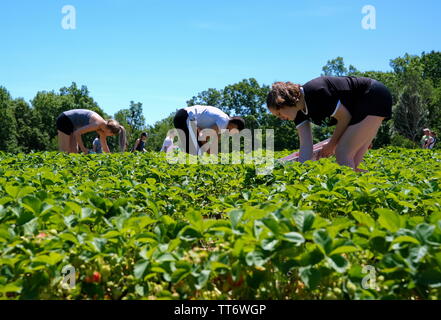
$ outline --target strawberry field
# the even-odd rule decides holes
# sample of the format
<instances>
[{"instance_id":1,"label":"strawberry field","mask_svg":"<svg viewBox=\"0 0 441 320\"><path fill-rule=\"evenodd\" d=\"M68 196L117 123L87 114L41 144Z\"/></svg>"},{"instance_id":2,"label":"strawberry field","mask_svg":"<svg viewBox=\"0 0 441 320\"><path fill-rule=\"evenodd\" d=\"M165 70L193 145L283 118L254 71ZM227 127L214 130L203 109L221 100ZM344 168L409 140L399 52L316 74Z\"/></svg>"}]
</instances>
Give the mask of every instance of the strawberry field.
<instances>
[{"instance_id":1,"label":"strawberry field","mask_svg":"<svg viewBox=\"0 0 441 320\"><path fill-rule=\"evenodd\" d=\"M369 152L362 167L370 172L361 174L337 165L333 159L323 159L317 162L277 164L270 175L257 175L253 164L224 165L218 164L195 165L169 164L162 154L67 155L55 153L44 153L9 155L0 153L0 299L441 299L441 152L388 148ZM62 287L65 266L74 267L73 287ZM276 158L286 156L288 152L279 152Z\"/></svg>"}]
</instances>

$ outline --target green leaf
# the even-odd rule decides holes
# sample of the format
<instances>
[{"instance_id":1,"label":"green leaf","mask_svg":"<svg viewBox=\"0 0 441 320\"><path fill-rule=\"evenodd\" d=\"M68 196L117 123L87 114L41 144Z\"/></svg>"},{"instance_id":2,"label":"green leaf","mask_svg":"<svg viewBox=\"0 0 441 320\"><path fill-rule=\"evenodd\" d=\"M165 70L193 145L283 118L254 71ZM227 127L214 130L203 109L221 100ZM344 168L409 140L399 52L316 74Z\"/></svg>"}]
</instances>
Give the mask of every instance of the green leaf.
<instances>
[{"instance_id":1,"label":"green leaf","mask_svg":"<svg viewBox=\"0 0 441 320\"><path fill-rule=\"evenodd\" d=\"M47 264L51 266L56 264L62 260L63 259L63 255L56 252L51 252L47 255L40 255L33 259L33 262L39 262Z\"/></svg>"},{"instance_id":2,"label":"green leaf","mask_svg":"<svg viewBox=\"0 0 441 320\"><path fill-rule=\"evenodd\" d=\"M307 268L300 268L299 270L299 274L302 281L303 281L306 286L312 290L316 288L320 284L321 276L320 271L314 268L310 267L305 267Z\"/></svg>"},{"instance_id":3,"label":"green leaf","mask_svg":"<svg viewBox=\"0 0 441 320\"><path fill-rule=\"evenodd\" d=\"M314 223L315 218L315 214L311 211L300 211L294 215L294 220L302 233L304 233L312 229L312 227Z\"/></svg>"},{"instance_id":4,"label":"green leaf","mask_svg":"<svg viewBox=\"0 0 441 320\"><path fill-rule=\"evenodd\" d=\"M295 232L291 232L283 234L283 240L293 243L298 246L304 243L305 241L304 237L299 233Z\"/></svg>"},{"instance_id":5,"label":"green leaf","mask_svg":"<svg viewBox=\"0 0 441 320\"><path fill-rule=\"evenodd\" d=\"M191 242L196 240L202 238L202 234L197 230L194 228L190 226L187 226L181 230L180 233L180 239Z\"/></svg>"},{"instance_id":6,"label":"green leaf","mask_svg":"<svg viewBox=\"0 0 441 320\"><path fill-rule=\"evenodd\" d=\"M231 211L230 211L229 215L231 223L233 229L235 229L238 224L240 221L245 211L236 209Z\"/></svg>"},{"instance_id":7,"label":"green leaf","mask_svg":"<svg viewBox=\"0 0 441 320\"><path fill-rule=\"evenodd\" d=\"M379 208L375 210L379 215L378 221L381 226L391 232L397 232L401 227L401 222L399 214L398 214L391 210L382 208Z\"/></svg>"},{"instance_id":8,"label":"green leaf","mask_svg":"<svg viewBox=\"0 0 441 320\"><path fill-rule=\"evenodd\" d=\"M263 253L259 251L251 251L253 252L249 252L246 256L246 262L248 266L253 266L262 267L266 262L266 260Z\"/></svg>"},{"instance_id":9,"label":"green leaf","mask_svg":"<svg viewBox=\"0 0 441 320\"><path fill-rule=\"evenodd\" d=\"M408 242L409 243L413 243L417 245L419 245L421 244L417 239L410 236L400 236L396 238L392 241L392 244L399 243L404 243Z\"/></svg>"},{"instance_id":10,"label":"green leaf","mask_svg":"<svg viewBox=\"0 0 441 320\"><path fill-rule=\"evenodd\" d=\"M326 230L322 229L318 230L316 230L313 234L313 238L314 242L318 245L322 252L326 255L332 251L332 240L329 236Z\"/></svg>"},{"instance_id":11,"label":"green leaf","mask_svg":"<svg viewBox=\"0 0 441 320\"><path fill-rule=\"evenodd\" d=\"M415 235L418 240L422 243L430 243L430 241L429 239L433 233L435 229L435 226L423 223L423 224L418 225L415 230Z\"/></svg>"},{"instance_id":12,"label":"green leaf","mask_svg":"<svg viewBox=\"0 0 441 320\"><path fill-rule=\"evenodd\" d=\"M333 250L330 254L330 256L345 253L347 253L359 251L359 249L357 247L353 246L341 246Z\"/></svg>"},{"instance_id":13,"label":"green leaf","mask_svg":"<svg viewBox=\"0 0 441 320\"><path fill-rule=\"evenodd\" d=\"M135 278L139 279L143 278L146 273L147 268L149 265L149 261L145 260L141 260L136 263L134 267L134 274Z\"/></svg>"},{"instance_id":14,"label":"green leaf","mask_svg":"<svg viewBox=\"0 0 441 320\"><path fill-rule=\"evenodd\" d=\"M374 227L375 225L375 220L369 215L365 213L356 211L351 212L351 214L359 224L368 226L369 227Z\"/></svg>"},{"instance_id":15,"label":"green leaf","mask_svg":"<svg viewBox=\"0 0 441 320\"><path fill-rule=\"evenodd\" d=\"M261 220L266 227L275 235L277 236L280 232L279 222L277 221L272 217L262 218Z\"/></svg>"},{"instance_id":16,"label":"green leaf","mask_svg":"<svg viewBox=\"0 0 441 320\"><path fill-rule=\"evenodd\" d=\"M0 285L0 293L6 294L7 293L21 293L22 289L22 287L21 282L13 282L15 283L11 283L4 285Z\"/></svg>"},{"instance_id":17,"label":"green leaf","mask_svg":"<svg viewBox=\"0 0 441 320\"><path fill-rule=\"evenodd\" d=\"M261 242L262 249L267 251L271 251L275 250L279 242L279 240L270 238L268 239L263 239L262 244Z\"/></svg>"},{"instance_id":18,"label":"green leaf","mask_svg":"<svg viewBox=\"0 0 441 320\"><path fill-rule=\"evenodd\" d=\"M343 257L341 255L335 254L337 255L333 255L328 258L328 261L333 269L338 272L341 273L343 273L348 269L349 265L348 261Z\"/></svg>"},{"instance_id":19,"label":"green leaf","mask_svg":"<svg viewBox=\"0 0 441 320\"><path fill-rule=\"evenodd\" d=\"M202 270L197 278L197 283L195 287L199 290L203 288L206 284L209 278L211 271L212 270Z\"/></svg>"},{"instance_id":20,"label":"green leaf","mask_svg":"<svg viewBox=\"0 0 441 320\"><path fill-rule=\"evenodd\" d=\"M185 277L189 275L190 273L188 269L178 268L172 273L171 278L171 282L173 283L177 283L182 280L186 278Z\"/></svg>"},{"instance_id":21,"label":"green leaf","mask_svg":"<svg viewBox=\"0 0 441 320\"><path fill-rule=\"evenodd\" d=\"M37 215L41 212L42 202L37 197L31 196L27 196L21 199L23 207Z\"/></svg>"}]
</instances>

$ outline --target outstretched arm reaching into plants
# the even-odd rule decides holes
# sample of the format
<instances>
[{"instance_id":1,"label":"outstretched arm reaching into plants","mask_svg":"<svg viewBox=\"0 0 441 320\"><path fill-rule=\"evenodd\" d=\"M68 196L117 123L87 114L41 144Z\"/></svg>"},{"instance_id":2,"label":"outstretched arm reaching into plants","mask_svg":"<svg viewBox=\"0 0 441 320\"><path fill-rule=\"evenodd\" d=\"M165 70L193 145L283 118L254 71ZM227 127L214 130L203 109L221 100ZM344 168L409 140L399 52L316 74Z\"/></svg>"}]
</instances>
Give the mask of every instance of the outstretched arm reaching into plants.
<instances>
[{"instance_id":1,"label":"outstretched arm reaching into plants","mask_svg":"<svg viewBox=\"0 0 441 320\"><path fill-rule=\"evenodd\" d=\"M86 148L85 147L82 140L82 135L89 132L97 131L100 127L100 125L95 123L92 123L88 125L78 129L72 133L78 145L83 153L88 154L88 151L90 151Z\"/></svg>"},{"instance_id":2,"label":"outstretched arm reaching into plants","mask_svg":"<svg viewBox=\"0 0 441 320\"><path fill-rule=\"evenodd\" d=\"M311 125L309 121L304 122L301 126L297 128L300 142L300 153L299 162L303 163L304 162L308 160L311 160L313 155L313 139L312 134Z\"/></svg>"},{"instance_id":3,"label":"outstretched arm reaching into plants","mask_svg":"<svg viewBox=\"0 0 441 320\"><path fill-rule=\"evenodd\" d=\"M335 152L336 147L341 137L347 128L351 120L351 115L347 109L344 105L340 104L337 109L335 113L332 117L333 117L337 120L337 124L333 134L328 144L326 144L320 152L319 158L332 156Z\"/></svg>"}]
</instances>

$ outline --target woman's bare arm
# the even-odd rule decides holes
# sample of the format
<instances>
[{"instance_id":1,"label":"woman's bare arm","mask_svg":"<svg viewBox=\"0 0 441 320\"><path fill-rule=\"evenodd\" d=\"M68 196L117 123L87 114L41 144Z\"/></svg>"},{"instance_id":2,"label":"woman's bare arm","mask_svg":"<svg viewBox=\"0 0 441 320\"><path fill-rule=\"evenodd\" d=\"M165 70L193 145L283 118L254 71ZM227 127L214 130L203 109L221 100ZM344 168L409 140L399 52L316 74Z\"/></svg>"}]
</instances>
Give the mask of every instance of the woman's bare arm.
<instances>
[{"instance_id":1,"label":"woman's bare arm","mask_svg":"<svg viewBox=\"0 0 441 320\"><path fill-rule=\"evenodd\" d=\"M100 140L103 152L106 153L111 153L107 143L107 137L105 136L106 135L100 134Z\"/></svg>"},{"instance_id":2,"label":"woman's bare arm","mask_svg":"<svg viewBox=\"0 0 441 320\"><path fill-rule=\"evenodd\" d=\"M76 140L76 141L82 152L86 154L88 153L88 149L86 148L85 147L82 140L82 135L89 132L95 132L100 129L100 124L94 123L92 123L88 125L78 129L73 132L73 135Z\"/></svg>"},{"instance_id":3,"label":"woman's bare arm","mask_svg":"<svg viewBox=\"0 0 441 320\"><path fill-rule=\"evenodd\" d=\"M308 160L311 160L313 155L313 139L312 134L311 125L309 121L307 121L299 127L297 129L299 137L300 143L300 154L299 161L303 163L304 162Z\"/></svg>"}]
</instances>

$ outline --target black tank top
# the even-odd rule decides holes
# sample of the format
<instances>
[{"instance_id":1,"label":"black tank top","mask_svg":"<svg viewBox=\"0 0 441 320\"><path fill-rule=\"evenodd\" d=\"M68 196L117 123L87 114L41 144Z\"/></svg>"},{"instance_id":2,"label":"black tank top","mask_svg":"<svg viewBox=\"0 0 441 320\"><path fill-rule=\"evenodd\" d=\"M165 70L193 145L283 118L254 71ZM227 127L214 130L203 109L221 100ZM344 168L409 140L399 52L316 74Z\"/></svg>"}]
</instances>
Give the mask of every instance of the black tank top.
<instances>
[{"instance_id":1,"label":"black tank top","mask_svg":"<svg viewBox=\"0 0 441 320\"><path fill-rule=\"evenodd\" d=\"M369 78L348 76L342 77L336 77L324 76L312 80L303 85L306 103L308 110L307 116L301 111L298 112L294 121L297 127L307 120L315 124L323 126L331 126L337 123L336 119L330 117L335 111L339 101L346 107L351 114L354 114L354 110L357 102L369 89L373 80Z\"/></svg>"}]
</instances>

